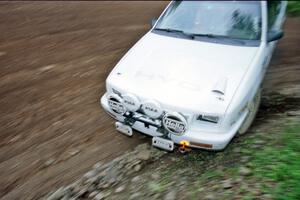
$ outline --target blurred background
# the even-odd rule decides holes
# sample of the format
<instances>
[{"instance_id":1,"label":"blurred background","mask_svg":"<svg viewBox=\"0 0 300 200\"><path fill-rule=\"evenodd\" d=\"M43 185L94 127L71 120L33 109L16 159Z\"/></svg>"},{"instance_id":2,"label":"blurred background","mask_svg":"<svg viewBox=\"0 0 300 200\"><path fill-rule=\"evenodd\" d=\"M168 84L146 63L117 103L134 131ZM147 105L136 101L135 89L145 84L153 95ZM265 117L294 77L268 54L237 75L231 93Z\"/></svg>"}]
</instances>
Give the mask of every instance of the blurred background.
<instances>
[{"instance_id":1,"label":"blurred background","mask_svg":"<svg viewBox=\"0 0 300 200\"><path fill-rule=\"evenodd\" d=\"M143 2L136 1L106 2L0 2L0 109L0 199L36 199L61 186L73 182L98 161L107 162L129 150L133 149L135 145L148 141L140 134L136 134L133 139L129 139L119 134L114 130L113 121L104 113L99 104L99 98L105 91L105 79L116 63L135 42L150 29L150 22L152 18L158 17L168 2L151 1ZM289 14L284 29L286 35L284 39L280 41L272 60L265 82L265 90L287 93L292 89L299 90L300 80L300 20L298 16L300 12L300 2L289 2L288 10ZM262 107L264 113L270 110L278 112L284 112L291 99L294 106L299 106L293 96L289 96L278 107L265 103Z\"/></svg>"}]
</instances>

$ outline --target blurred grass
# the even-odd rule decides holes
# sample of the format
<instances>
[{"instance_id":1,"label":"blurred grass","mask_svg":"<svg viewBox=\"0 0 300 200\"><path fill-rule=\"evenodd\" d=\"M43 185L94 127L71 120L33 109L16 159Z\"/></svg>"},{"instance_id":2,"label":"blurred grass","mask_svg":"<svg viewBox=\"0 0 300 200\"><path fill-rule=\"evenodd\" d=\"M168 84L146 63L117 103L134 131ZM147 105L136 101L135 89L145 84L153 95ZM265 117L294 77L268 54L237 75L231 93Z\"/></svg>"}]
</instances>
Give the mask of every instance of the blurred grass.
<instances>
[{"instance_id":1,"label":"blurred grass","mask_svg":"<svg viewBox=\"0 0 300 200\"><path fill-rule=\"evenodd\" d=\"M280 138L276 139L278 143L275 145L270 146L262 151L255 153L254 158L254 175L266 178L276 183L276 187L274 188L272 187L268 188L269 192L273 195L274 199L283 200L292 200L300 199L300 124L295 124L289 126L283 133Z\"/></svg>"},{"instance_id":2,"label":"blurred grass","mask_svg":"<svg viewBox=\"0 0 300 200\"><path fill-rule=\"evenodd\" d=\"M278 121L280 129L276 129L276 126L270 126L269 132L257 134L253 137L248 136L243 138L244 143L234 143L230 145L235 147L227 149L225 152L193 151L171 162L173 164L167 166L167 168L162 168L159 174L160 179L155 181L150 181L147 189L153 193L164 193L170 189L170 187L174 188L188 185L188 187L182 189L183 199L199 199L199 196L205 198L229 200L234 199L252 200L257 199L292 200L300 200L300 120L297 118ZM241 175L241 167L247 167L251 172L247 175ZM233 159L236 155L238 158L249 157L249 160L243 163ZM229 188L224 188L224 182L229 182ZM261 142L262 140L264 145L258 147L253 147ZM232 161L226 164L223 161L224 158ZM234 152L237 148L241 148L240 151Z\"/></svg>"},{"instance_id":3,"label":"blurred grass","mask_svg":"<svg viewBox=\"0 0 300 200\"><path fill-rule=\"evenodd\" d=\"M252 174L250 174L244 182L248 182L249 186L254 187L253 183L261 183L260 190L265 194L270 194L274 200L300 200L300 127L299 120L286 121L283 130L277 133L271 132L268 134L273 134L272 140L269 140L267 144L263 148L251 149L251 154L242 152L241 155L251 155L251 161L248 162L248 167L251 168ZM239 164L237 166L233 166L230 168L225 168L224 171L212 170L212 169L205 171L200 177L195 187L190 190L190 199L195 199L199 193L196 189L203 187L206 191L209 184L212 188L216 184L221 182L229 177L236 179L240 177ZM238 193L242 194L244 200L248 200L264 198L264 196L258 196L252 191L247 190L243 191L241 187L239 192L235 188L231 191L225 190L228 192L233 192L228 195L230 196L223 195L222 199L232 199L233 194L237 195ZM247 139L247 144L253 144L257 140L263 139L258 137L251 139ZM195 160L195 164L200 160ZM214 181L210 184L211 181Z\"/></svg>"},{"instance_id":4,"label":"blurred grass","mask_svg":"<svg viewBox=\"0 0 300 200\"><path fill-rule=\"evenodd\" d=\"M300 1L288 1L288 5L287 10L288 14L294 16L299 16L300 14Z\"/></svg>"}]
</instances>

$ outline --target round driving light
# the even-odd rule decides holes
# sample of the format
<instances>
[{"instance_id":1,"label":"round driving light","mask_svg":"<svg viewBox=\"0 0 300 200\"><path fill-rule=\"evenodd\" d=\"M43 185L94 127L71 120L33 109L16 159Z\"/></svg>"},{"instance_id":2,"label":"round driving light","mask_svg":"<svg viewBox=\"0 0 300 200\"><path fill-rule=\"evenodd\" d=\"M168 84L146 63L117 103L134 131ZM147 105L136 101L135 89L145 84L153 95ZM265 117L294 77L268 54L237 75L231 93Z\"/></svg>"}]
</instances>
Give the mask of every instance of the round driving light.
<instances>
[{"instance_id":1,"label":"round driving light","mask_svg":"<svg viewBox=\"0 0 300 200\"><path fill-rule=\"evenodd\" d=\"M184 133L187 129L187 122L185 118L180 114L176 112L172 112L174 113L168 113L164 115L163 120L163 125L166 130L175 135L179 135L179 136L184 134Z\"/></svg>"},{"instance_id":2,"label":"round driving light","mask_svg":"<svg viewBox=\"0 0 300 200\"><path fill-rule=\"evenodd\" d=\"M146 115L150 117L155 119L156 118L160 117L162 115L163 111L159 103L155 101L151 100L144 102L142 106L142 109Z\"/></svg>"},{"instance_id":3,"label":"round driving light","mask_svg":"<svg viewBox=\"0 0 300 200\"><path fill-rule=\"evenodd\" d=\"M108 97L108 102L110 109L114 112L118 114L122 114L121 115L125 114L126 110L125 105L124 107L122 98L117 95L113 94Z\"/></svg>"},{"instance_id":4,"label":"round driving light","mask_svg":"<svg viewBox=\"0 0 300 200\"><path fill-rule=\"evenodd\" d=\"M140 108L141 104L139 100L135 95L131 94L127 94L123 96L123 103L128 110L134 112L138 110Z\"/></svg>"}]
</instances>

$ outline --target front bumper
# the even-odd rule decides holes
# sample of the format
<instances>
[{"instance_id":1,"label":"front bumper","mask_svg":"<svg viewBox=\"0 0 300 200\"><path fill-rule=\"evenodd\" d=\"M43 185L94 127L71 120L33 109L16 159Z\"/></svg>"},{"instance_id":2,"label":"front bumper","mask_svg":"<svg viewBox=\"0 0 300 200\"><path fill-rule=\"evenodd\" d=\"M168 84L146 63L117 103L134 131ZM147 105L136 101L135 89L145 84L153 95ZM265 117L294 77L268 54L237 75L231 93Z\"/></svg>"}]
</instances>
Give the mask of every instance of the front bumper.
<instances>
[{"instance_id":1,"label":"front bumper","mask_svg":"<svg viewBox=\"0 0 300 200\"><path fill-rule=\"evenodd\" d=\"M235 135L243 123L247 115L247 111L240 116L240 117L232 126L230 130L226 132L221 132L217 133L211 132L201 132L189 130L182 136L177 136L169 133L169 137L175 144L180 144L180 142L184 140L190 143L190 147L206 149L219 150L223 150ZM132 128L153 137L158 136L163 136L163 134L157 131L157 128L152 126L146 127L144 123L137 121L133 124ZM104 94L101 99L101 104L105 111L112 117L118 121L124 122L125 117L120 115L116 114L110 110L107 99L106 94Z\"/></svg>"}]
</instances>

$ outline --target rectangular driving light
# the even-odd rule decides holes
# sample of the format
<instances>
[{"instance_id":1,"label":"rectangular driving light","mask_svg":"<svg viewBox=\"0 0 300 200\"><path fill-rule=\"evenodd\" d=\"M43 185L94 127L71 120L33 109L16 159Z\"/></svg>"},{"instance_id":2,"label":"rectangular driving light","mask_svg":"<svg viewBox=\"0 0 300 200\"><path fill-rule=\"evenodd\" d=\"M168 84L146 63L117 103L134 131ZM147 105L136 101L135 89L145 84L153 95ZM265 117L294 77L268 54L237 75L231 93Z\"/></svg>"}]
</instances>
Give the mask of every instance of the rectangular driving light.
<instances>
[{"instance_id":1,"label":"rectangular driving light","mask_svg":"<svg viewBox=\"0 0 300 200\"><path fill-rule=\"evenodd\" d=\"M197 118L197 120L204 121L212 123L218 123L220 118L218 117L220 116L208 115L199 115Z\"/></svg>"}]
</instances>

